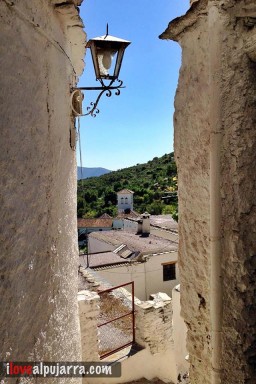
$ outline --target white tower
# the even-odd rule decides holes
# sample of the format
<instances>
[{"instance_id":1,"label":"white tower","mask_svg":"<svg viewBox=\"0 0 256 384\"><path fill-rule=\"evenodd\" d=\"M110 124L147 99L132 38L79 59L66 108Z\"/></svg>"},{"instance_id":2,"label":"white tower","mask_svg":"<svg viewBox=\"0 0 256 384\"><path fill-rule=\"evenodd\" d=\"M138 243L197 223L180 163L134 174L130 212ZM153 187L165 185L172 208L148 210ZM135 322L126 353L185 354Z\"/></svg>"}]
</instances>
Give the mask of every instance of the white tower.
<instances>
[{"instance_id":1,"label":"white tower","mask_svg":"<svg viewBox=\"0 0 256 384\"><path fill-rule=\"evenodd\" d=\"M130 190L126 189L120 190L122 191L117 192L118 206L118 212L125 212L123 211L128 210L132 211L133 209L133 196L134 192Z\"/></svg>"}]
</instances>

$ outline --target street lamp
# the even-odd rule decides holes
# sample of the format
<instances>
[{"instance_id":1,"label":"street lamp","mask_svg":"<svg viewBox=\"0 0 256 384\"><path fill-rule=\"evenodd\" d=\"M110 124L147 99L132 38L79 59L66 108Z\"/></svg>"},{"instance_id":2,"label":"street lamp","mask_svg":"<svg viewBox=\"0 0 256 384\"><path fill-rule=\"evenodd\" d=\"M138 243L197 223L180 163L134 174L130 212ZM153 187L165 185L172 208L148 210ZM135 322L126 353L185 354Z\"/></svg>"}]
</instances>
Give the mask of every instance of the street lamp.
<instances>
[{"instance_id":1,"label":"street lamp","mask_svg":"<svg viewBox=\"0 0 256 384\"><path fill-rule=\"evenodd\" d=\"M90 48L93 63L96 77L96 80L101 83L101 87L81 87L72 89L71 102L72 110L76 116L83 116L90 115L94 117L99 113L97 106L101 96L105 93L109 98L112 94L112 90L116 90L115 95L120 95L120 88L124 88L122 85L122 81L118 79L125 50L130 43L130 41L124 40L117 37L111 36L108 33L108 24L106 34L107 35L94 38L88 41L85 48ZM100 92L95 102L91 102L89 107L87 107L87 113L83 114L82 110L83 90L95 90ZM109 80L108 84L104 83ZM117 80L118 84L114 85Z\"/></svg>"}]
</instances>

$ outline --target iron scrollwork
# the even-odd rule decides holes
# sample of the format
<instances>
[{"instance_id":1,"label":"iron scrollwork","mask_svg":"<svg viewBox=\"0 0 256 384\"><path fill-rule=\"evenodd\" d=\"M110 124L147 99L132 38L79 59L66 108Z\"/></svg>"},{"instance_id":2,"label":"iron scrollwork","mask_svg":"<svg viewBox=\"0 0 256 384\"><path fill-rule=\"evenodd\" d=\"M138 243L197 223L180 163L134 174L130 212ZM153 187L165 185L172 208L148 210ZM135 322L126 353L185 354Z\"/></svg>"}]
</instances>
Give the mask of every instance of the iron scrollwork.
<instances>
[{"instance_id":1,"label":"iron scrollwork","mask_svg":"<svg viewBox=\"0 0 256 384\"><path fill-rule=\"evenodd\" d=\"M72 98L71 102L71 106L73 111L76 116L86 116L91 115L92 117L96 117L99 112L100 112L97 106L103 94L104 94L108 97L112 97L112 92L115 91L115 95L120 95L120 90L121 88L125 88L123 85L123 81L119 80L120 79L114 80L112 80L109 84L109 85L104 84L104 83L102 79L100 79L101 87L82 87L74 88L71 97ZM85 109L88 111L84 114L80 112L82 112L81 105L83 97L83 93L78 91L85 91L83 90L96 91L100 91L100 92L95 102L91 102L89 106ZM80 108L76 108L74 104L79 104ZM118 85L112 85L116 80L118 83Z\"/></svg>"}]
</instances>

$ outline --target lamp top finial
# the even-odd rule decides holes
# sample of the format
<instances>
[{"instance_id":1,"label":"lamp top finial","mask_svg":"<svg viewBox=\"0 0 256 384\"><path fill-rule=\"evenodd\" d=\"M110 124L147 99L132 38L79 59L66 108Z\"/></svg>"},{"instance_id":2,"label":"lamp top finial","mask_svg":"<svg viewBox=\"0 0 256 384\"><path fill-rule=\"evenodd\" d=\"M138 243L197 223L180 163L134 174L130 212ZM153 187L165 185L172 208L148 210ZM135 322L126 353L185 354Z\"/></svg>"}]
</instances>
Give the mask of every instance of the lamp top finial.
<instances>
[{"instance_id":1,"label":"lamp top finial","mask_svg":"<svg viewBox=\"0 0 256 384\"><path fill-rule=\"evenodd\" d=\"M106 36L104 37L107 37L109 33L109 29L108 24L107 22L106 29Z\"/></svg>"}]
</instances>

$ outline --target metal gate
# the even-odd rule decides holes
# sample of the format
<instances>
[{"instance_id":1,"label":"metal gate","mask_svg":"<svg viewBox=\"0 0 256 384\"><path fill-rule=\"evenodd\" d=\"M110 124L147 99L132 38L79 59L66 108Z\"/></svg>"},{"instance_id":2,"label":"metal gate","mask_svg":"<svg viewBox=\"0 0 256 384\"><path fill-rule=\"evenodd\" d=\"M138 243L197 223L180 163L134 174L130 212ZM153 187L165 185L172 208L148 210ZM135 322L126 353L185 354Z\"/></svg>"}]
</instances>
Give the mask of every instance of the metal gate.
<instances>
[{"instance_id":1,"label":"metal gate","mask_svg":"<svg viewBox=\"0 0 256 384\"><path fill-rule=\"evenodd\" d=\"M135 325L134 302L134 282L131 282L117 286L98 292L100 296L100 314L98 323L99 337L99 354L101 359L102 359L110 355L131 345L135 342ZM124 288L128 288L130 285L132 297L127 297L127 292Z\"/></svg>"}]
</instances>

